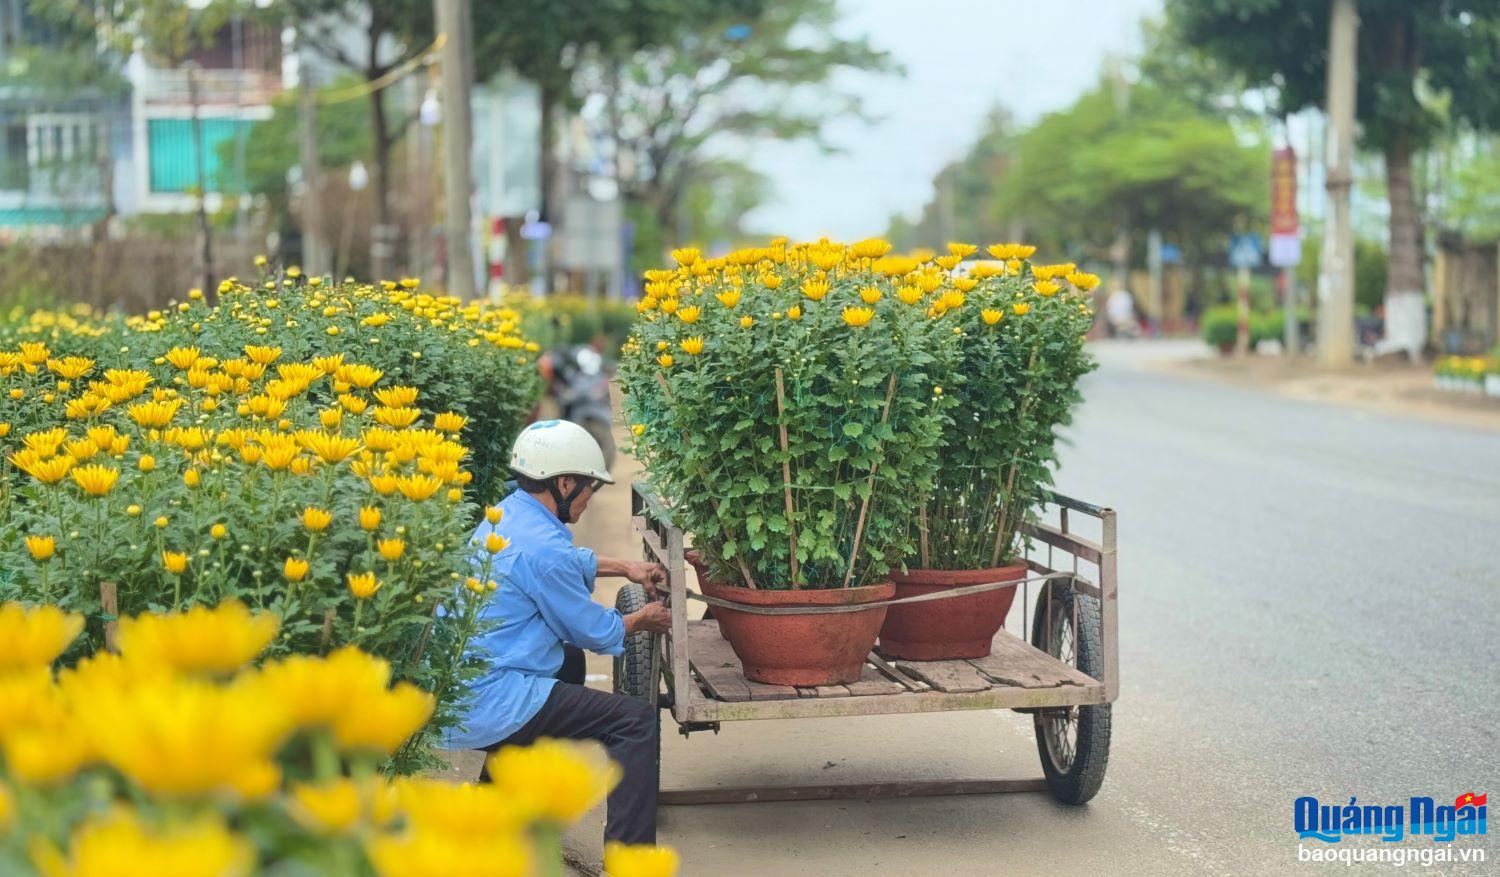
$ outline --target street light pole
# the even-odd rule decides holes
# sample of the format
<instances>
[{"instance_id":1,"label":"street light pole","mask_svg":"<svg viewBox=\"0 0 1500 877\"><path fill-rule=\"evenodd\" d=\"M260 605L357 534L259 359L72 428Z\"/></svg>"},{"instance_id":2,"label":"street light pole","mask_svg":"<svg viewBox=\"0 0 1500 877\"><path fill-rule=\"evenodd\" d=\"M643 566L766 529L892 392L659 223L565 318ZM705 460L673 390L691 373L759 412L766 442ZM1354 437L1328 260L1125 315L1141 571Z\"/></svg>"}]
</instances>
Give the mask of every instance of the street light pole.
<instances>
[{"instance_id":1,"label":"street light pole","mask_svg":"<svg viewBox=\"0 0 1500 877\"><path fill-rule=\"evenodd\" d=\"M1319 280L1319 320L1318 347L1320 363L1325 366L1343 366L1353 361L1354 245L1351 218L1352 159L1357 73L1356 49L1359 20L1354 0L1332 0L1327 87L1328 128L1325 144L1326 187L1329 209L1326 214Z\"/></svg>"},{"instance_id":2,"label":"street light pole","mask_svg":"<svg viewBox=\"0 0 1500 877\"><path fill-rule=\"evenodd\" d=\"M475 272L472 248L471 177L471 147L472 137L468 57L471 40L471 20L465 0L435 0L438 28L446 37L441 50L441 75L444 135L445 232L447 259L447 287L450 294L466 300L475 297Z\"/></svg>"}]
</instances>

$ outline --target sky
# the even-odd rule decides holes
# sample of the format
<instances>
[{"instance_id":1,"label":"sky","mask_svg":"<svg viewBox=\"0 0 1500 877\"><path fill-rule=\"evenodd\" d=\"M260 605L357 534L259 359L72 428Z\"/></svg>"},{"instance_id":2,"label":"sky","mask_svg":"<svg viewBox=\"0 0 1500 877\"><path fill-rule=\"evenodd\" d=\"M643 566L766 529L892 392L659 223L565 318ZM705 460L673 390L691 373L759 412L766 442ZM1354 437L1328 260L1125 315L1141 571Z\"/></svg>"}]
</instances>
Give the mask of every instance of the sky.
<instances>
[{"instance_id":1,"label":"sky","mask_svg":"<svg viewBox=\"0 0 1500 877\"><path fill-rule=\"evenodd\" d=\"M881 234L894 213L916 214L931 197L935 172L969 148L988 109L1002 103L1023 123L1063 107L1096 82L1103 58L1132 54L1139 45L1139 19L1160 12L1161 0L838 0L843 14L839 31L846 36L866 34L874 46L889 51L905 70L904 75L842 74L835 87L861 96L870 124L848 119L830 122L827 137L843 151L827 156L810 143L757 143L746 156L752 165L776 182L773 197L746 218L746 230L810 240L822 236L848 240Z\"/></svg>"}]
</instances>

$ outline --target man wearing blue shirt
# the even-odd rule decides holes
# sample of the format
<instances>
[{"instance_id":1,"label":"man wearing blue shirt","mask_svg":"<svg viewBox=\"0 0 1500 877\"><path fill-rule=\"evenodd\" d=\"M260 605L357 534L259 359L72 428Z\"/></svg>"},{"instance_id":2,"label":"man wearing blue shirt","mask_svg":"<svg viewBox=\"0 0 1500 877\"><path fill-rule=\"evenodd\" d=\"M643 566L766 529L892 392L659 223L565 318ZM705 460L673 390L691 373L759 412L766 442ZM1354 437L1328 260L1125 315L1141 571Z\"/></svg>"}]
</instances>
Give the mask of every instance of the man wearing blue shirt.
<instances>
[{"instance_id":1,"label":"man wearing blue shirt","mask_svg":"<svg viewBox=\"0 0 1500 877\"><path fill-rule=\"evenodd\" d=\"M613 483L598 444L581 426L562 420L533 423L516 438L510 464L519 487L502 501L499 523L482 523L474 535L476 571L502 583L479 615L491 628L471 641L470 650L485 661L488 669L471 684L463 723L450 734L450 747L494 750L503 745L526 745L542 737L600 740L623 771L622 781L609 796L605 838L633 844L655 843L659 725L656 705L637 698L586 688L580 679L558 680L569 647L611 655L621 654L626 636L639 631L667 632L671 612L658 601L626 616L591 599L596 576L623 576L651 588L666 577L659 564L596 557L590 549L575 546L566 524L577 521L600 485ZM484 546L493 533L508 543L495 555Z\"/></svg>"}]
</instances>

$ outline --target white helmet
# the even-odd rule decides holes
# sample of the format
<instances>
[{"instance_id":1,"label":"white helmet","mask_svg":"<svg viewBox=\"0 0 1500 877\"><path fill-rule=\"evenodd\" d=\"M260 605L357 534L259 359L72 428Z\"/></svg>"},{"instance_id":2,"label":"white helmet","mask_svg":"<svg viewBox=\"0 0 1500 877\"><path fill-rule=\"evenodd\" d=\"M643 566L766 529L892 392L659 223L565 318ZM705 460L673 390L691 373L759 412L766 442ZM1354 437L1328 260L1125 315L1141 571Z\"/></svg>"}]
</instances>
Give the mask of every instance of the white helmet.
<instances>
[{"instance_id":1,"label":"white helmet","mask_svg":"<svg viewBox=\"0 0 1500 877\"><path fill-rule=\"evenodd\" d=\"M568 421L555 419L536 422L525 428L513 444L509 466L514 472L539 481L562 475L577 475L593 478L608 484L616 483L607 470L603 453L597 442L589 432L577 424Z\"/></svg>"}]
</instances>

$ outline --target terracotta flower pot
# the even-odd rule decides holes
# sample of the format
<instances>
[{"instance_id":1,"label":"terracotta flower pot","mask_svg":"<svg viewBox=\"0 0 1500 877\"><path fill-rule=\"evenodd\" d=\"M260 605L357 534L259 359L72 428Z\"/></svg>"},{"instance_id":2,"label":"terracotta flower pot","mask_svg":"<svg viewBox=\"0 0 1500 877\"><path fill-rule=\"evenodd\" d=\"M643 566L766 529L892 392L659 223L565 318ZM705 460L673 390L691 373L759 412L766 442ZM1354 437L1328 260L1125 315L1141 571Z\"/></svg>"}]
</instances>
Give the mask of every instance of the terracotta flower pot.
<instances>
[{"instance_id":1,"label":"terracotta flower pot","mask_svg":"<svg viewBox=\"0 0 1500 877\"><path fill-rule=\"evenodd\" d=\"M714 613L726 638L741 662L746 678L763 683L809 687L855 682L886 617L886 607L854 612L802 615L758 615L715 606ZM785 607L859 604L889 599L895 592L895 586L889 583L843 589L759 590L702 581L704 594L745 605Z\"/></svg>"},{"instance_id":2,"label":"terracotta flower pot","mask_svg":"<svg viewBox=\"0 0 1500 877\"><path fill-rule=\"evenodd\" d=\"M1002 627L1016 594L1013 586L962 597L891 606L880 634L880 650L889 656L921 661L973 658L989 655L995 633ZM1003 567L975 570L956 570L910 569L905 575L891 571L897 599L949 590L963 586L1026 578L1027 568L1023 562Z\"/></svg>"},{"instance_id":3,"label":"terracotta flower pot","mask_svg":"<svg viewBox=\"0 0 1500 877\"><path fill-rule=\"evenodd\" d=\"M688 549L684 555L685 559L695 572L700 586L710 581L708 567L704 564L700 553L694 549ZM712 607L705 607L704 619L711 619L716 617ZM721 625L720 630L721 637L728 639L727 635Z\"/></svg>"}]
</instances>

